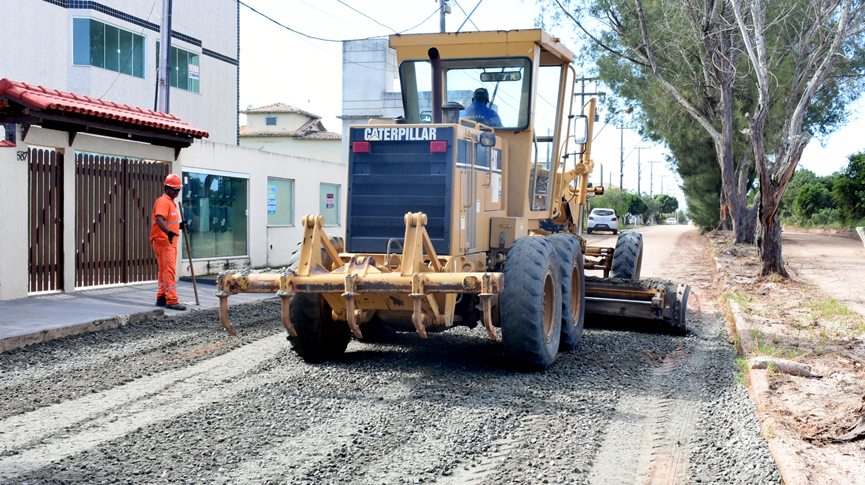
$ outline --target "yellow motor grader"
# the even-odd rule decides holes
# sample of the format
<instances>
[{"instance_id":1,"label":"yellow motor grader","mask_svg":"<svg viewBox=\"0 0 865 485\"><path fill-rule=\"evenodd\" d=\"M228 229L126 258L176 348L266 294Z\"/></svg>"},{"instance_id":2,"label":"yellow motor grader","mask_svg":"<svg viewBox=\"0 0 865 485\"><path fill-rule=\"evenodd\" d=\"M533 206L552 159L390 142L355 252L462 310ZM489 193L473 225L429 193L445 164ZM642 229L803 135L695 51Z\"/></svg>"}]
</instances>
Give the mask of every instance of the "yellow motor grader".
<instances>
[{"instance_id":1,"label":"yellow motor grader","mask_svg":"<svg viewBox=\"0 0 865 485\"><path fill-rule=\"evenodd\" d=\"M551 366L558 352L574 349L582 336L585 313L651 322L683 331L689 285L641 284L642 236L637 231L622 231L615 248L589 247L581 234L587 196L603 193L603 187L591 187L587 180L594 167L591 151L596 102L593 98L573 113L575 81L573 54L555 38L540 30L397 35L389 37L398 57L404 116L391 122L377 121L349 127L346 238L327 237L321 215L306 215L302 221L304 233L290 270L281 274L222 274L218 281L221 324L234 335L236 331L228 318L228 296L241 292L271 292L282 298L282 320L297 353L309 362L333 359L344 353L352 335L363 340L365 329L382 324L415 331L421 337L459 325L474 326L481 322L492 340L500 333L507 357L516 367L539 370ZM586 270L600 270L603 276L586 284Z\"/></svg>"}]
</instances>

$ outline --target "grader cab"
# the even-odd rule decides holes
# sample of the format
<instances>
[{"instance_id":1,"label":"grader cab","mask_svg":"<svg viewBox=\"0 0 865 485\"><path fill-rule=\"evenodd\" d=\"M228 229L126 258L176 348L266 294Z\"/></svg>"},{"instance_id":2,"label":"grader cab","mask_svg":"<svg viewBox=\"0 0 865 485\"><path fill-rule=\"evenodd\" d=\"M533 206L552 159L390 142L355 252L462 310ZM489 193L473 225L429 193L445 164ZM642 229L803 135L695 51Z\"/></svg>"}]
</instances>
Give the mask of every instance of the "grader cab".
<instances>
[{"instance_id":1,"label":"grader cab","mask_svg":"<svg viewBox=\"0 0 865 485\"><path fill-rule=\"evenodd\" d=\"M518 367L535 370L550 367L558 352L574 349L582 336L585 312L651 322L683 331L689 285L641 284L642 236L636 231L622 231L615 248L589 247L581 234L587 196L604 191L587 183L594 166L591 151L596 102L593 98L573 112L575 77L573 54L557 40L540 30L390 36L390 45L397 53L405 116L392 122L376 121L349 128L346 238L327 237L320 214L303 217L304 236L296 251L292 269L284 274L222 274L218 282L221 324L234 335L235 331L227 315L227 297L238 292L273 292L283 299L282 320L296 351L307 361L323 361L343 354L352 336L363 340L365 329L382 324L417 332L420 337L459 325L474 326L482 322L490 339L501 338L507 357ZM600 270L602 275L586 284L586 270Z\"/></svg>"}]
</instances>

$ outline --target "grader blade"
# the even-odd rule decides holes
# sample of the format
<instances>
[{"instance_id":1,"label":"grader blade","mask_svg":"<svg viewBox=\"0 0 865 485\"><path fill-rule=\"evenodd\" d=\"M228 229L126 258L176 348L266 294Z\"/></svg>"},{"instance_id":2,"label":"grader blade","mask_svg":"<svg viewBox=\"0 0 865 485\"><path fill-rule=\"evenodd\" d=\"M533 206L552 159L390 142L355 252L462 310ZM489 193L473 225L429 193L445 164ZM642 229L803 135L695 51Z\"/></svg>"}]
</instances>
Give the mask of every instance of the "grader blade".
<instances>
[{"instance_id":1,"label":"grader blade","mask_svg":"<svg viewBox=\"0 0 865 485\"><path fill-rule=\"evenodd\" d=\"M586 315L599 315L608 320L612 317L617 322L622 322L641 327L667 328L678 333L684 333L688 330L686 324L687 302L692 286L685 284L675 284L660 280L628 280L608 278L587 277L585 289Z\"/></svg>"}]
</instances>

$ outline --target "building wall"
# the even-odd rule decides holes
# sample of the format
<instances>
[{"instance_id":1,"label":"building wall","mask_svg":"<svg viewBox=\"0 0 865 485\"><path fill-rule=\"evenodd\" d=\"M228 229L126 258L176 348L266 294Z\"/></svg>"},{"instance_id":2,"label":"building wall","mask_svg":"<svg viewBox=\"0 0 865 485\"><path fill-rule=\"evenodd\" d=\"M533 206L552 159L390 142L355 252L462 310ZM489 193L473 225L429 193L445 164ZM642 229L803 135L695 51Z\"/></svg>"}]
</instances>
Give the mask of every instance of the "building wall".
<instances>
[{"instance_id":1,"label":"building wall","mask_svg":"<svg viewBox=\"0 0 865 485\"><path fill-rule=\"evenodd\" d=\"M327 235L345 237L345 200L347 176L346 167L342 164L261 151L250 148L233 146L202 141L183 151L172 171L179 174L183 170L197 168L245 174L249 176L248 257L195 260L195 274L214 274L227 269L277 267L286 265L297 243L301 241L303 233L301 221L305 214L319 214L320 183L327 183L340 185L340 225L325 227ZM267 226L267 180L268 176L294 180L294 224L290 226ZM189 275L188 263L184 262L181 269L182 274Z\"/></svg>"},{"instance_id":2,"label":"building wall","mask_svg":"<svg viewBox=\"0 0 865 485\"><path fill-rule=\"evenodd\" d=\"M19 0L3 2L3 17L5 21L3 27L3 47L0 51L0 78L9 78L16 81L60 89L65 88L68 64L65 46L72 33L68 31L66 10L40 0ZM57 46L57 48L43 48L47 45Z\"/></svg>"},{"instance_id":3,"label":"building wall","mask_svg":"<svg viewBox=\"0 0 865 485\"><path fill-rule=\"evenodd\" d=\"M161 2L142 2L138 0L100 0L99 4L149 23L150 27L95 9L66 8L41 0L17 0L4 3L4 18L15 19L4 26L5 48L0 50L0 77L149 109L154 109L156 81L156 44L161 35L153 28L161 22ZM238 97L237 74L237 3L233 0L186 0L173 2L173 30L184 39L171 39L174 46L200 55L200 94L172 87L170 97L170 112L191 125L209 132L211 141L232 144L237 143L237 103ZM146 63L144 79L96 67L73 65L72 21L77 17L91 18L145 37Z\"/></svg>"},{"instance_id":4,"label":"building wall","mask_svg":"<svg viewBox=\"0 0 865 485\"><path fill-rule=\"evenodd\" d=\"M247 132L266 132L270 133L287 132L294 132L310 120L309 116L298 113L256 113L252 114L247 114ZM266 118L271 116L276 117L277 121L276 125L266 125Z\"/></svg>"},{"instance_id":5,"label":"building wall","mask_svg":"<svg viewBox=\"0 0 865 485\"><path fill-rule=\"evenodd\" d=\"M244 147L303 158L313 159L342 164L343 157L342 153L343 145L341 140L311 140L297 139L290 137L266 136L268 137L241 137L240 145Z\"/></svg>"}]
</instances>

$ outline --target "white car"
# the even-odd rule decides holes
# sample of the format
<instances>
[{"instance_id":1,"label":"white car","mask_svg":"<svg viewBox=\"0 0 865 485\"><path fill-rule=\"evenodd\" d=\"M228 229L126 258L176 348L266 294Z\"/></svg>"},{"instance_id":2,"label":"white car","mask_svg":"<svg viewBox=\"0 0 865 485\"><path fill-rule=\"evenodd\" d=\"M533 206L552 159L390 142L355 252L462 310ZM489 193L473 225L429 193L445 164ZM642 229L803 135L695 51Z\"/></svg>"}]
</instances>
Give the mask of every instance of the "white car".
<instances>
[{"instance_id":1,"label":"white car","mask_svg":"<svg viewBox=\"0 0 865 485\"><path fill-rule=\"evenodd\" d=\"M591 234L594 231L600 230L607 231L612 231L614 235L618 233L618 224L615 211L611 209L601 208L597 208L592 210L588 217L587 226L587 233Z\"/></svg>"},{"instance_id":2,"label":"white car","mask_svg":"<svg viewBox=\"0 0 865 485\"><path fill-rule=\"evenodd\" d=\"M670 217L672 218L667 218L666 223L666 224L670 225L674 225L677 224L677 220L678 219Z\"/></svg>"}]
</instances>

